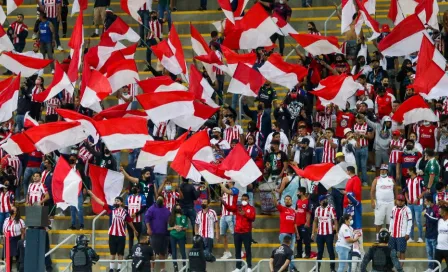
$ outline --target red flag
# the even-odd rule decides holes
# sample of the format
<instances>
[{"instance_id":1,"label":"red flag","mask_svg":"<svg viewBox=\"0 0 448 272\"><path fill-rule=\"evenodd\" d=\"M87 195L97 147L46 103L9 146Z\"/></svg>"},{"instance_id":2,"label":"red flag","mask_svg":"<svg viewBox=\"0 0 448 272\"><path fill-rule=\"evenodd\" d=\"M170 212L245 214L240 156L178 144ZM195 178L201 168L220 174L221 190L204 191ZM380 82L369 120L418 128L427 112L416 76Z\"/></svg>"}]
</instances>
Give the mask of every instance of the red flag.
<instances>
[{"instance_id":1,"label":"red flag","mask_svg":"<svg viewBox=\"0 0 448 272\"><path fill-rule=\"evenodd\" d=\"M227 91L230 93L241 94L246 96L250 96L257 97L260 87L264 84L265 80L261 74L257 70L253 69L242 63L239 63L235 72L231 80Z\"/></svg>"},{"instance_id":2,"label":"red flag","mask_svg":"<svg viewBox=\"0 0 448 272\"><path fill-rule=\"evenodd\" d=\"M257 59L256 53L254 52L243 54L239 54L228 48L222 45L221 44L221 49L223 53L223 55L226 60L227 66L230 73L229 75L233 76L234 73L237 67L239 62L243 63L251 67L254 65Z\"/></svg>"},{"instance_id":3,"label":"red flag","mask_svg":"<svg viewBox=\"0 0 448 272\"><path fill-rule=\"evenodd\" d=\"M130 28L128 24L121 19L121 17L117 16L116 20L113 22L107 30L106 33L108 33L110 37L114 42L122 40L127 40L134 43L138 42L140 40L140 36L131 28Z\"/></svg>"},{"instance_id":4,"label":"red flag","mask_svg":"<svg viewBox=\"0 0 448 272\"><path fill-rule=\"evenodd\" d=\"M245 7L249 1L250 0L242 0L238 1L238 5L235 11L232 10L231 2L233 1L227 0L218 0L218 4L219 4L224 14L228 19L230 21L235 24L235 17L240 17L243 12Z\"/></svg>"},{"instance_id":5,"label":"red flag","mask_svg":"<svg viewBox=\"0 0 448 272\"><path fill-rule=\"evenodd\" d=\"M137 99L142 107L146 112L153 122L160 122L165 121L184 115L188 116L194 114L193 100L194 102L194 95L189 92L169 91L171 92L163 92L143 94L136 96Z\"/></svg>"},{"instance_id":6,"label":"red flag","mask_svg":"<svg viewBox=\"0 0 448 272\"><path fill-rule=\"evenodd\" d=\"M19 74L4 90L0 92L0 122L5 122L11 119L13 115L13 112L16 111L17 107L19 90L20 90L20 72Z\"/></svg>"},{"instance_id":7,"label":"red flag","mask_svg":"<svg viewBox=\"0 0 448 272\"><path fill-rule=\"evenodd\" d=\"M55 71L53 79L50 85L44 91L34 95L33 96L34 101L39 102L45 102L57 95L62 91L65 90L73 96L74 88L71 81L67 75L63 70L62 66L55 60Z\"/></svg>"},{"instance_id":8,"label":"red flag","mask_svg":"<svg viewBox=\"0 0 448 272\"><path fill-rule=\"evenodd\" d=\"M300 177L306 178L312 181L319 181L324 187L328 189L339 184L345 180L350 178L346 172L341 166L330 163L323 163L319 164L313 164L306 167L302 170L293 165L290 165Z\"/></svg>"},{"instance_id":9,"label":"red flag","mask_svg":"<svg viewBox=\"0 0 448 272\"><path fill-rule=\"evenodd\" d=\"M138 13L139 9L146 3L146 0L120 0L120 4L121 8L124 12L128 14L138 22L141 24L142 23L143 23L141 18ZM162 14L159 15L162 16Z\"/></svg>"},{"instance_id":10,"label":"red flag","mask_svg":"<svg viewBox=\"0 0 448 272\"><path fill-rule=\"evenodd\" d=\"M224 170L225 175L230 178L241 186L245 187L253 182L259 178L262 174L258 167L241 144L237 144L230 152L229 154L220 165L220 169Z\"/></svg>"},{"instance_id":11,"label":"red flag","mask_svg":"<svg viewBox=\"0 0 448 272\"><path fill-rule=\"evenodd\" d=\"M49 65L53 60L35 58L13 53L14 52L2 52L0 55L0 65L4 66L7 69L15 74L20 74L25 77L30 77L35 73Z\"/></svg>"},{"instance_id":12,"label":"red flag","mask_svg":"<svg viewBox=\"0 0 448 272\"><path fill-rule=\"evenodd\" d=\"M123 116L131 103L127 102L125 103L110 107L100 112L93 117L93 120L99 121L105 119L109 119L105 116L107 116L113 112L115 115L117 111L118 112L123 112Z\"/></svg>"},{"instance_id":13,"label":"red flag","mask_svg":"<svg viewBox=\"0 0 448 272\"><path fill-rule=\"evenodd\" d=\"M10 51L14 50L14 47L9 37L6 33L3 28L0 28L0 51Z\"/></svg>"},{"instance_id":14,"label":"red flag","mask_svg":"<svg viewBox=\"0 0 448 272\"><path fill-rule=\"evenodd\" d=\"M89 108L97 112L103 111L100 104L101 101L111 94L112 90L109 82L105 76L96 70L91 70L90 77L88 83L86 87L80 103L84 107Z\"/></svg>"},{"instance_id":15,"label":"red flag","mask_svg":"<svg viewBox=\"0 0 448 272\"><path fill-rule=\"evenodd\" d=\"M74 0L72 8L71 16L72 16L77 12L79 12L87 9L88 5L88 0Z\"/></svg>"},{"instance_id":16,"label":"red flag","mask_svg":"<svg viewBox=\"0 0 448 272\"><path fill-rule=\"evenodd\" d=\"M29 128L37 126L39 126L39 123L34 119L30 116L29 117L29 112L28 110L25 114L24 119L24 128Z\"/></svg>"},{"instance_id":17,"label":"red flag","mask_svg":"<svg viewBox=\"0 0 448 272\"><path fill-rule=\"evenodd\" d=\"M212 97L214 90L207 81L197 69L194 64L191 64L190 69L190 76L189 81L190 83L189 87L189 91L195 95L195 98L205 102L208 105L215 108L220 107L213 101Z\"/></svg>"},{"instance_id":18,"label":"red flag","mask_svg":"<svg viewBox=\"0 0 448 272\"><path fill-rule=\"evenodd\" d=\"M63 117L65 121L71 122L72 121L76 121L80 122L83 128L87 134L93 138L95 144L98 142L99 136L94 125L95 121L91 118L87 116L71 110L61 109L56 109L57 113L62 117Z\"/></svg>"},{"instance_id":19,"label":"red flag","mask_svg":"<svg viewBox=\"0 0 448 272\"><path fill-rule=\"evenodd\" d=\"M10 0L12 1L7 1L7 15L9 15L12 11L16 10L19 6L23 4L23 0Z\"/></svg>"},{"instance_id":20,"label":"red flag","mask_svg":"<svg viewBox=\"0 0 448 272\"><path fill-rule=\"evenodd\" d=\"M268 59L263 66L259 67L259 71L263 77L272 82L291 89L295 87L308 73L307 69L300 65L288 63L283 60L282 56L274 52Z\"/></svg>"},{"instance_id":21,"label":"red flag","mask_svg":"<svg viewBox=\"0 0 448 272\"><path fill-rule=\"evenodd\" d=\"M110 170L106 168L100 167L89 163L89 177L91 178L92 186L92 193L102 201L106 205L112 206L116 197L120 195L123 187L124 181L124 177L122 173ZM95 214L101 213L105 208L97 203L96 201L92 201L92 209Z\"/></svg>"},{"instance_id":22,"label":"red flag","mask_svg":"<svg viewBox=\"0 0 448 272\"><path fill-rule=\"evenodd\" d=\"M323 54L341 53L339 48L340 48L337 37L331 36L329 37L310 34L292 34L291 37L295 39L304 49L313 55L316 56Z\"/></svg>"},{"instance_id":23,"label":"red flag","mask_svg":"<svg viewBox=\"0 0 448 272\"><path fill-rule=\"evenodd\" d=\"M212 117L220 108L214 108L198 102L194 101L193 103L194 109L194 113L191 115L182 115L171 120L177 125L185 129L191 129L192 131L196 131L200 129L208 119Z\"/></svg>"},{"instance_id":24,"label":"red flag","mask_svg":"<svg viewBox=\"0 0 448 272\"><path fill-rule=\"evenodd\" d=\"M199 172L204 178L207 182L209 184L217 184L225 182L230 181L230 178L225 175L225 171L220 168L220 165L212 163L208 163L206 162L193 160L192 163L193 165Z\"/></svg>"},{"instance_id":25,"label":"red flag","mask_svg":"<svg viewBox=\"0 0 448 272\"><path fill-rule=\"evenodd\" d=\"M161 76L157 77L150 78L141 81L137 81L137 83L140 87L144 93L164 92L165 91L187 91L188 89L183 85L172 80L171 77L167 76Z\"/></svg>"},{"instance_id":26,"label":"red flag","mask_svg":"<svg viewBox=\"0 0 448 272\"><path fill-rule=\"evenodd\" d=\"M139 78L137 67L134 59L125 59L116 62L107 67L107 78L110 84L112 92L113 93L120 89L124 86L135 83Z\"/></svg>"},{"instance_id":27,"label":"red flag","mask_svg":"<svg viewBox=\"0 0 448 272\"><path fill-rule=\"evenodd\" d=\"M408 99L403 102L398 108L394 114L393 113L392 119L398 123L402 123L405 125L413 124L422 121L438 122L440 120L425 101L420 95L414 95Z\"/></svg>"},{"instance_id":28,"label":"red flag","mask_svg":"<svg viewBox=\"0 0 448 272\"><path fill-rule=\"evenodd\" d=\"M20 155L25 153L29 153L35 151L36 149L33 142L23 133L18 133L13 135L3 143L0 147L9 154L15 156Z\"/></svg>"},{"instance_id":29,"label":"red flag","mask_svg":"<svg viewBox=\"0 0 448 272\"><path fill-rule=\"evenodd\" d=\"M151 46L151 49L158 59L162 65L164 67L171 73L177 75L182 73L182 67L175 55L172 51L167 40L162 40L162 41L157 44L158 45Z\"/></svg>"},{"instance_id":30,"label":"red flag","mask_svg":"<svg viewBox=\"0 0 448 272\"><path fill-rule=\"evenodd\" d=\"M68 46L71 48L70 53L71 59L67 73L68 76L71 82L74 83L78 80L78 72L82 62L83 47L84 41L83 18L83 12L81 11L77 18Z\"/></svg>"},{"instance_id":31,"label":"red flag","mask_svg":"<svg viewBox=\"0 0 448 272\"><path fill-rule=\"evenodd\" d=\"M5 79L0 81L0 93L10 85L14 78L15 77L11 76Z\"/></svg>"},{"instance_id":32,"label":"red flag","mask_svg":"<svg viewBox=\"0 0 448 272\"><path fill-rule=\"evenodd\" d=\"M69 206L73 206L78 210L78 196L82 188L82 180L78 172L70 166L64 158L60 157L54 171L52 179L52 194L54 202L58 207L64 210Z\"/></svg>"},{"instance_id":33,"label":"red flag","mask_svg":"<svg viewBox=\"0 0 448 272\"><path fill-rule=\"evenodd\" d=\"M337 75L330 76L320 81L319 86L309 93L311 93L319 97L323 105L325 106L331 103L335 104L341 109L345 109L348 98L354 95L356 91L363 88L361 84L355 81L354 77L343 74L336 76Z\"/></svg>"}]
</instances>

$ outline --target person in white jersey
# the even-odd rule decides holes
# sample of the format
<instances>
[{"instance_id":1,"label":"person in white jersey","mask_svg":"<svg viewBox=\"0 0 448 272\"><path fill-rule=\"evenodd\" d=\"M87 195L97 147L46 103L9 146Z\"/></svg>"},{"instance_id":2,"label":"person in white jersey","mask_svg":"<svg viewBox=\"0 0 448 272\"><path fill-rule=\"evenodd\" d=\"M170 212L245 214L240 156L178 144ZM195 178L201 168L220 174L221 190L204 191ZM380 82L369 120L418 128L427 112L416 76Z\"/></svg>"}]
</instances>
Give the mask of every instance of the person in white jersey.
<instances>
[{"instance_id":1,"label":"person in white jersey","mask_svg":"<svg viewBox=\"0 0 448 272\"><path fill-rule=\"evenodd\" d=\"M443 260L445 260L445 262L448 266L448 206L441 206L440 209L440 213L441 217L438 222L438 231L437 244L435 254L435 260L439 261L441 265Z\"/></svg>"},{"instance_id":2,"label":"person in white jersey","mask_svg":"<svg viewBox=\"0 0 448 272\"><path fill-rule=\"evenodd\" d=\"M380 168L380 176L374 179L372 184L370 193L372 209L374 209L374 224L376 228L376 234L377 232L376 240L378 240L378 234L384 223L385 223L388 229L389 226L391 213L394 206L394 202L397 188L394 179L388 175L388 165L382 164Z\"/></svg>"}]
</instances>

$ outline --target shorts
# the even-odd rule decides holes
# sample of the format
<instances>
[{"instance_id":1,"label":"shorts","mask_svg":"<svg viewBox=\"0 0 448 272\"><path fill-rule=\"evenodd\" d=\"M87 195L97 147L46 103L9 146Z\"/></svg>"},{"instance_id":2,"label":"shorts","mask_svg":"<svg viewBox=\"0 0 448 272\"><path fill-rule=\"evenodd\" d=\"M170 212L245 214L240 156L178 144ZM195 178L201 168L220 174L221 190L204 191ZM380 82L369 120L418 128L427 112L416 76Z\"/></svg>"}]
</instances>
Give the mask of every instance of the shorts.
<instances>
[{"instance_id":1,"label":"shorts","mask_svg":"<svg viewBox=\"0 0 448 272\"><path fill-rule=\"evenodd\" d=\"M109 245L110 255L117 255L124 256L125 247L126 241L126 236L119 236L109 235Z\"/></svg>"},{"instance_id":2,"label":"shorts","mask_svg":"<svg viewBox=\"0 0 448 272\"><path fill-rule=\"evenodd\" d=\"M233 215L229 215L225 216L222 216L220 219L220 235L226 235L228 229L232 235L233 234L234 234L235 216Z\"/></svg>"},{"instance_id":3,"label":"shorts","mask_svg":"<svg viewBox=\"0 0 448 272\"><path fill-rule=\"evenodd\" d=\"M106 14L106 7L95 7L94 10L94 15L93 13L94 20L94 24L97 25L103 25L105 20Z\"/></svg>"},{"instance_id":4,"label":"shorts","mask_svg":"<svg viewBox=\"0 0 448 272\"><path fill-rule=\"evenodd\" d=\"M382 165L380 164L389 164L389 155L387 150L375 150L375 164L376 168L378 168Z\"/></svg>"},{"instance_id":5,"label":"shorts","mask_svg":"<svg viewBox=\"0 0 448 272\"><path fill-rule=\"evenodd\" d=\"M385 224L383 223L388 224L390 223L390 219L394 205L393 201L390 203L382 203L378 204L377 202L374 212L375 217L374 220L374 225L379 226Z\"/></svg>"},{"instance_id":6,"label":"shorts","mask_svg":"<svg viewBox=\"0 0 448 272\"><path fill-rule=\"evenodd\" d=\"M168 242L167 237L165 234L153 234L151 237L150 242L155 254L158 255L166 255L167 251Z\"/></svg>"},{"instance_id":7,"label":"shorts","mask_svg":"<svg viewBox=\"0 0 448 272\"><path fill-rule=\"evenodd\" d=\"M390 237L388 245L390 249L395 249L397 252L404 253L406 252L407 244L405 237L393 238L395 237Z\"/></svg>"}]
</instances>

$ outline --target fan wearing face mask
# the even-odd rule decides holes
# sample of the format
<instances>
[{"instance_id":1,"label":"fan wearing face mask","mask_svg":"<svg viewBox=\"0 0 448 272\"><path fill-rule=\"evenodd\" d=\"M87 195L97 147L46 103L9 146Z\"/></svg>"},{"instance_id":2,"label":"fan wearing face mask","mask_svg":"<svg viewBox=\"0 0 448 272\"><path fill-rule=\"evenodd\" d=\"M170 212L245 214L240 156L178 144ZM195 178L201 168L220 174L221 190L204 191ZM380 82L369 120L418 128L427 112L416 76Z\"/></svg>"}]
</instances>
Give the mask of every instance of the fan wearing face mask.
<instances>
[{"instance_id":1,"label":"fan wearing face mask","mask_svg":"<svg viewBox=\"0 0 448 272\"><path fill-rule=\"evenodd\" d=\"M437 126L428 121L423 121L423 123L417 126L415 130L415 131L417 135L418 142L422 145L423 149L435 149L436 146L437 132L438 129Z\"/></svg>"}]
</instances>

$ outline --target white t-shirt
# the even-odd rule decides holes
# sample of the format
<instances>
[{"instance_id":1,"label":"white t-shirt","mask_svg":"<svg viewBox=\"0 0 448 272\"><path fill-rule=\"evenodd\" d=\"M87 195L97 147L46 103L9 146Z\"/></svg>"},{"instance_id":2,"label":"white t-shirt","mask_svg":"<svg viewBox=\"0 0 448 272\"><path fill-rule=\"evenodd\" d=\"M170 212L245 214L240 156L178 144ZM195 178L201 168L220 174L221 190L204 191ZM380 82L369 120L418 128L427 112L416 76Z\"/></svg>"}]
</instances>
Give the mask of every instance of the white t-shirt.
<instances>
[{"instance_id":1,"label":"white t-shirt","mask_svg":"<svg viewBox=\"0 0 448 272\"><path fill-rule=\"evenodd\" d=\"M346 148L347 143L349 143L352 144L353 148L356 146L356 140L352 139L345 144L342 146L342 150L344 154L345 158L345 161L354 165L356 165L356 161L354 153L348 151Z\"/></svg>"},{"instance_id":2,"label":"white t-shirt","mask_svg":"<svg viewBox=\"0 0 448 272\"><path fill-rule=\"evenodd\" d=\"M347 248L351 248L352 245L353 244L346 241L347 238L353 238L353 228L343 223L339 230L338 235L338 239L336 243L336 246L346 247Z\"/></svg>"},{"instance_id":3,"label":"white t-shirt","mask_svg":"<svg viewBox=\"0 0 448 272\"><path fill-rule=\"evenodd\" d=\"M377 203L394 203L394 182L392 178L390 177L383 178L378 176L376 186L376 199Z\"/></svg>"},{"instance_id":4,"label":"white t-shirt","mask_svg":"<svg viewBox=\"0 0 448 272\"><path fill-rule=\"evenodd\" d=\"M440 219L439 218L438 225L438 231L437 244L436 249L443 250L448 250L448 220Z\"/></svg>"}]
</instances>

